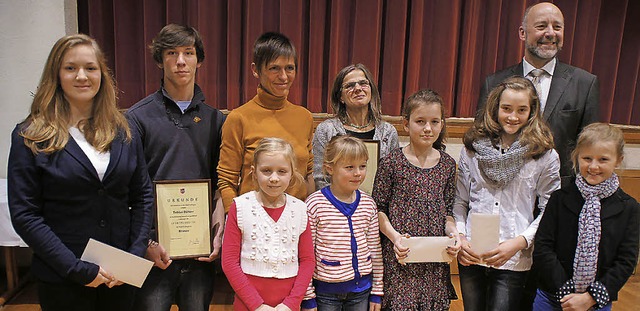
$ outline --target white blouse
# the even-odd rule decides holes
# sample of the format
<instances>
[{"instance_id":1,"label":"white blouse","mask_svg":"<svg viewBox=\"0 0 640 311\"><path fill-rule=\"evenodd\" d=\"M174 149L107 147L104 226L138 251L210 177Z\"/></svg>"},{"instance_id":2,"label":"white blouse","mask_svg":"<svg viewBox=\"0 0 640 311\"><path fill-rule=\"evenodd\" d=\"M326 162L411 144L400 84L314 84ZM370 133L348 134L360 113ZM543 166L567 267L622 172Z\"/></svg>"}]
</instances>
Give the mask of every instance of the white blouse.
<instances>
[{"instance_id":1,"label":"white blouse","mask_svg":"<svg viewBox=\"0 0 640 311\"><path fill-rule=\"evenodd\" d=\"M97 173L100 180L102 181L107 169L110 159L110 152L100 152L94 148L91 144L88 143L83 133L76 127L72 127L68 129L70 134L83 151L90 161L95 169Z\"/></svg>"},{"instance_id":2,"label":"white blouse","mask_svg":"<svg viewBox=\"0 0 640 311\"><path fill-rule=\"evenodd\" d=\"M491 214L500 215L500 242L515 238L521 234L526 240L529 247L517 253L502 266L496 269L519 271L525 271L530 270L532 263L533 240L545 207L552 192L560 188L560 177L559 173L560 163L559 156L555 150L550 150L536 160L532 159L526 160L518 175L503 187L499 188L486 180L480 169L474 153L463 147L458 164L458 171L456 195L453 207L453 212L458 231L466 236L473 246L468 217L469 213ZM534 219L532 214L537 197L540 215Z\"/></svg>"}]
</instances>

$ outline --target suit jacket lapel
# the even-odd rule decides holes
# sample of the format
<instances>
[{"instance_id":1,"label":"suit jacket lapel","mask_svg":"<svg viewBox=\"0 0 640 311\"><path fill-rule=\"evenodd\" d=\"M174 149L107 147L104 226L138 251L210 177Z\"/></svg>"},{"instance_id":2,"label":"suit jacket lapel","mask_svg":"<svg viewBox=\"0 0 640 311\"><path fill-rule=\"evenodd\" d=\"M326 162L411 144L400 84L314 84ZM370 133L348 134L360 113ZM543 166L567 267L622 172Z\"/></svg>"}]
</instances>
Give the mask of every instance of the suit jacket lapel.
<instances>
[{"instance_id":1,"label":"suit jacket lapel","mask_svg":"<svg viewBox=\"0 0 640 311\"><path fill-rule=\"evenodd\" d=\"M549 92L543 113L544 120L548 121L564 92L571 78L566 65L558 61L557 61L555 70L552 79Z\"/></svg>"},{"instance_id":2,"label":"suit jacket lapel","mask_svg":"<svg viewBox=\"0 0 640 311\"><path fill-rule=\"evenodd\" d=\"M513 67L512 70L512 75L516 75L519 76L524 77L523 61L518 65Z\"/></svg>"},{"instance_id":3,"label":"suit jacket lapel","mask_svg":"<svg viewBox=\"0 0 640 311\"><path fill-rule=\"evenodd\" d=\"M97 172L87 156L71 135L69 135L69 139L64 149L66 153L67 153L78 162L89 172L91 176L95 177L96 180L98 180Z\"/></svg>"},{"instance_id":4,"label":"suit jacket lapel","mask_svg":"<svg viewBox=\"0 0 640 311\"><path fill-rule=\"evenodd\" d=\"M113 171L117 165L120 159L122 152L122 146L123 142L120 134L112 141L110 148L110 159L108 164L107 169L103 178L103 184Z\"/></svg>"}]
</instances>

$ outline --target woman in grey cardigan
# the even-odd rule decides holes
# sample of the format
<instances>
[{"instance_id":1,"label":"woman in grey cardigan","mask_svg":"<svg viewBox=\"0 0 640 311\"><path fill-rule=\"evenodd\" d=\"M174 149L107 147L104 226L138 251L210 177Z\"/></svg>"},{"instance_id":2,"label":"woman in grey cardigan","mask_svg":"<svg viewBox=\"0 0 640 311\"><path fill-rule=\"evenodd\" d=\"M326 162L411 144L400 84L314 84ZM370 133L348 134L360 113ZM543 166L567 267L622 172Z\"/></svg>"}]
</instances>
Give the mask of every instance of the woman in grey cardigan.
<instances>
[{"instance_id":1,"label":"woman in grey cardigan","mask_svg":"<svg viewBox=\"0 0 640 311\"><path fill-rule=\"evenodd\" d=\"M322 168L324 157L324 149L332 137L347 134L362 139L371 139L380 141L380 157L384 157L392 150L398 147L398 135L396 129L390 124L382 120L381 109L381 99L371 73L362 63L344 67L337 75L334 81L331 93L331 106L336 116L323 122L316 128L313 140L314 168L313 175L317 190L326 186L330 183L323 173Z\"/></svg>"}]
</instances>

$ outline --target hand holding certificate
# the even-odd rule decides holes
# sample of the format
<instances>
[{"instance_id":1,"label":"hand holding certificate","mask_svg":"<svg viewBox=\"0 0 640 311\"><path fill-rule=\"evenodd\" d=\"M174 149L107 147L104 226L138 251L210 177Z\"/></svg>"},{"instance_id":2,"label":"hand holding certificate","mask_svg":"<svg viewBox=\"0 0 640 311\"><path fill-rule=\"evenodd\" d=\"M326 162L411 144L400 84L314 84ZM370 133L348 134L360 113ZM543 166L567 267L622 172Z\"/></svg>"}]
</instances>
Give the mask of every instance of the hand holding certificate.
<instances>
[{"instance_id":1,"label":"hand holding certificate","mask_svg":"<svg viewBox=\"0 0 640 311\"><path fill-rule=\"evenodd\" d=\"M407 257L404 261L406 263L435 262L452 262L452 257L447 252L447 246L453 245L455 239L448 237L411 237L407 238L403 237L401 240L402 245L409 248L410 250Z\"/></svg>"},{"instance_id":2,"label":"hand holding certificate","mask_svg":"<svg viewBox=\"0 0 640 311\"><path fill-rule=\"evenodd\" d=\"M157 224L158 240L172 259L202 257L208 257L212 254L211 243L211 201L212 201L210 180L168 181L155 181L157 214Z\"/></svg>"}]
</instances>

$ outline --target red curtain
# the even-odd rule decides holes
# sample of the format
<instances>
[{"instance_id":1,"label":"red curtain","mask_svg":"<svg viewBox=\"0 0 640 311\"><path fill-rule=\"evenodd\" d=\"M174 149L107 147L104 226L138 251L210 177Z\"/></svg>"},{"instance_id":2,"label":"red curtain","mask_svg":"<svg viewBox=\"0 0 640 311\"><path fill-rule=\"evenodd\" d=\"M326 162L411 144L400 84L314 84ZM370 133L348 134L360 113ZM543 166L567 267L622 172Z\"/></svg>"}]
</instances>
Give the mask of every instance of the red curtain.
<instances>
[{"instance_id":1,"label":"red curtain","mask_svg":"<svg viewBox=\"0 0 640 311\"><path fill-rule=\"evenodd\" d=\"M523 45L516 33L525 8L539 1L473 0L236 0L78 0L79 30L95 37L106 52L122 93L120 97L120 107L128 107L159 87L161 75L147 48L155 34L167 23L179 23L194 26L201 32L205 46L205 61L198 71L197 82L203 89L209 104L220 109L233 109L253 97L256 91L257 81L250 73L252 46L255 39L264 31L279 31L291 38L297 48L299 60L298 74L290 95L290 101L306 106L311 112L331 112L328 103L328 93L336 73L347 64L361 62L370 68L376 79L382 96L384 114L399 115L403 99L420 88L431 88L443 95L450 116L466 117L474 115L480 86L485 76L519 62L523 54ZM640 0L558 0L553 2L563 11L565 18L565 43L559 60L595 73L599 77L603 121L640 126Z\"/></svg>"}]
</instances>

